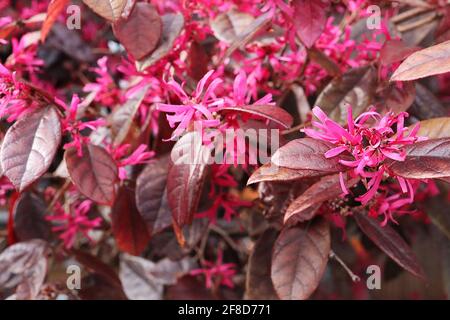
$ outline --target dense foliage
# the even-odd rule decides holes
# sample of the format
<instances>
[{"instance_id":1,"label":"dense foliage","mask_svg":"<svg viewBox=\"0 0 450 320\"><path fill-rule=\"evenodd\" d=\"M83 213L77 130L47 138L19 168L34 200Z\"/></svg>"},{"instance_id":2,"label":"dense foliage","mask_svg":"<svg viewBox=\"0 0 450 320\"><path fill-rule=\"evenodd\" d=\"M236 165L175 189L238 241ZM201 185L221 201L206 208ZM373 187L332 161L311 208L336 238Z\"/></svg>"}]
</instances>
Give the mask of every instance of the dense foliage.
<instances>
[{"instance_id":1,"label":"dense foliage","mask_svg":"<svg viewBox=\"0 0 450 320\"><path fill-rule=\"evenodd\" d=\"M0 299L287 299L448 298L450 287L450 214L448 205L450 174L450 77L450 6L446 0L367 1L363 0L82 0L19 1L0 0ZM370 267L381 269L381 288L370 288ZM82 268L80 282L76 281L78 267Z\"/></svg>"}]
</instances>

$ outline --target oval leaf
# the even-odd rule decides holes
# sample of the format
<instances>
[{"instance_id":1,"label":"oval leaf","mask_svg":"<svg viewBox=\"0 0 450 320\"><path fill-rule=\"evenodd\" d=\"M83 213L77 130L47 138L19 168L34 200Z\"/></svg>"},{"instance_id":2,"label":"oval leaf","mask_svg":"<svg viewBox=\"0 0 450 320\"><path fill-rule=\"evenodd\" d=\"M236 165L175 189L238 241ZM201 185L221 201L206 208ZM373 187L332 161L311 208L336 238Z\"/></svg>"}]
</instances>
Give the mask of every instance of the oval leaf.
<instances>
[{"instance_id":1,"label":"oval leaf","mask_svg":"<svg viewBox=\"0 0 450 320\"><path fill-rule=\"evenodd\" d=\"M446 138L450 138L450 117L442 117L440 118L429 119L419 122L420 127L417 135L420 136L427 137L430 139Z\"/></svg>"},{"instance_id":2,"label":"oval leaf","mask_svg":"<svg viewBox=\"0 0 450 320\"><path fill-rule=\"evenodd\" d=\"M61 127L59 118L55 110L51 107L47 107L25 116L8 129L3 142L0 156L4 173L20 192L36 180L48 170L55 155L61 140Z\"/></svg>"},{"instance_id":3,"label":"oval leaf","mask_svg":"<svg viewBox=\"0 0 450 320\"><path fill-rule=\"evenodd\" d=\"M238 36L246 32L254 20L253 16L249 14L233 9L218 15L215 19L211 21L211 28L214 32L214 36L221 41L229 44L236 40Z\"/></svg>"},{"instance_id":4,"label":"oval leaf","mask_svg":"<svg viewBox=\"0 0 450 320\"><path fill-rule=\"evenodd\" d=\"M167 156L150 162L145 168L139 176L137 180L136 191L136 201L137 207L148 228L150 234L152 235L160 232L171 225L171 215L167 200L166 185L169 166L169 160Z\"/></svg>"},{"instance_id":5,"label":"oval leaf","mask_svg":"<svg viewBox=\"0 0 450 320\"><path fill-rule=\"evenodd\" d=\"M343 192L340 183L339 174L324 176L310 187L301 195L290 204L285 215L284 220L286 223L289 219L293 219L297 222L303 222L312 218L317 210L323 202L334 199L341 195ZM355 178L351 179L345 178L345 184L347 188L354 186L359 180L359 178Z\"/></svg>"},{"instance_id":6,"label":"oval leaf","mask_svg":"<svg viewBox=\"0 0 450 320\"><path fill-rule=\"evenodd\" d=\"M321 107L329 116L331 118L343 124L347 124L347 104L351 105L353 108L353 115L356 117L366 110L372 102L375 93L377 77L374 68L370 67L361 67L347 71L341 76L337 77L330 82L319 95L314 105Z\"/></svg>"},{"instance_id":7,"label":"oval leaf","mask_svg":"<svg viewBox=\"0 0 450 320\"><path fill-rule=\"evenodd\" d=\"M443 138L439 139L435 139L419 142L405 147L406 153L406 157L405 161L391 161L388 168L395 174L406 178L417 179L442 178L450 176L450 138Z\"/></svg>"},{"instance_id":8,"label":"oval leaf","mask_svg":"<svg viewBox=\"0 0 450 320\"><path fill-rule=\"evenodd\" d=\"M83 0L84 3L89 7L96 13L102 17L108 20L112 21L116 21L120 19L121 15L125 8L127 4L128 0Z\"/></svg>"},{"instance_id":9,"label":"oval leaf","mask_svg":"<svg viewBox=\"0 0 450 320\"><path fill-rule=\"evenodd\" d=\"M167 185L167 194L169 206L171 210L174 223L180 228L187 224L191 224L199 202L207 170L206 159L208 153L208 148L202 146L202 140L200 134L192 132L183 136L174 146L171 156L173 164L169 171Z\"/></svg>"},{"instance_id":10,"label":"oval leaf","mask_svg":"<svg viewBox=\"0 0 450 320\"><path fill-rule=\"evenodd\" d=\"M278 182L287 181L291 181L306 178L321 176L328 173L314 170L299 170L276 166L276 165L272 163L265 164L256 170L250 177L247 183L247 185L265 181L280 181Z\"/></svg>"},{"instance_id":11,"label":"oval leaf","mask_svg":"<svg viewBox=\"0 0 450 320\"><path fill-rule=\"evenodd\" d=\"M45 219L45 215L47 210L47 206L44 200L40 197L30 192L23 192L14 205L13 213L14 219L14 232L20 241L25 241L35 239L51 240L53 235L50 222Z\"/></svg>"},{"instance_id":12,"label":"oval leaf","mask_svg":"<svg viewBox=\"0 0 450 320\"><path fill-rule=\"evenodd\" d=\"M44 42L47 36L56 20L58 16L62 11L65 7L69 1L70 0L50 0L52 1L48 4L47 15L45 20L43 23L41 30L40 38L41 42Z\"/></svg>"},{"instance_id":13,"label":"oval leaf","mask_svg":"<svg viewBox=\"0 0 450 320\"><path fill-rule=\"evenodd\" d=\"M293 22L297 30L297 34L305 46L309 48L312 47L316 40L319 38L323 31L326 24L327 18L326 12L329 4L322 1L312 0L294 0L292 4L294 11Z\"/></svg>"},{"instance_id":14,"label":"oval leaf","mask_svg":"<svg viewBox=\"0 0 450 320\"><path fill-rule=\"evenodd\" d=\"M391 77L391 81L405 81L414 80L434 75L445 73L450 71L450 40L442 43L423 49L412 54L399 66Z\"/></svg>"},{"instance_id":15,"label":"oval leaf","mask_svg":"<svg viewBox=\"0 0 450 320\"><path fill-rule=\"evenodd\" d=\"M130 15L126 20L120 20L113 25L114 34L126 49L128 53L132 55L134 59L138 60L143 58L147 55L154 51L158 44L161 37L162 29L162 21L156 9L150 3L137 3Z\"/></svg>"},{"instance_id":16,"label":"oval leaf","mask_svg":"<svg viewBox=\"0 0 450 320\"><path fill-rule=\"evenodd\" d=\"M65 160L68 172L72 181L81 193L87 197L101 204L111 205L114 201L115 197L115 185L118 180L118 170L116 164L107 151L99 146L89 144L82 147L83 157L78 157L76 148L71 148L65 151Z\"/></svg>"},{"instance_id":17,"label":"oval leaf","mask_svg":"<svg viewBox=\"0 0 450 320\"><path fill-rule=\"evenodd\" d=\"M341 171L345 171L345 167L339 163L339 157L330 158L330 159L325 158L324 154L333 147L330 143L310 138L304 138L291 141L277 150L270 160L277 166L293 169L302 170L311 170L332 173Z\"/></svg>"},{"instance_id":18,"label":"oval leaf","mask_svg":"<svg viewBox=\"0 0 450 320\"><path fill-rule=\"evenodd\" d=\"M406 270L419 277L425 278L424 273L413 252L406 242L388 225L382 227L378 220L368 217L365 213L354 214L355 220L362 231L384 252L398 264Z\"/></svg>"},{"instance_id":19,"label":"oval leaf","mask_svg":"<svg viewBox=\"0 0 450 320\"><path fill-rule=\"evenodd\" d=\"M328 261L330 250L330 232L329 225L324 219L320 219L310 224L283 229L275 243L272 258L272 264L271 275L274 287L280 298L284 300L303 300L308 298L316 289L321 279Z\"/></svg>"},{"instance_id":20,"label":"oval leaf","mask_svg":"<svg viewBox=\"0 0 450 320\"><path fill-rule=\"evenodd\" d=\"M138 71L142 71L149 67L167 55L172 48L176 39L181 32L184 26L184 16L181 14L170 13L162 16L161 18L162 22L162 26L161 39L157 48L148 56L139 61L136 61L136 67Z\"/></svg>"},{"instance_id":21,"label":"oval leaf","mask_svg":"<svg viewBox=\"0 0 450 320\"><path fill-rule=\"evenodd\" d=\"M144 221L139 213L136 205L134 191L126 187L122 187L114 204L111 211L111 215L112 231L118 247L120 249L133 255L140 255L147 245L150 240L150 236L147 229Z\"/></svg>"}]
</instances>

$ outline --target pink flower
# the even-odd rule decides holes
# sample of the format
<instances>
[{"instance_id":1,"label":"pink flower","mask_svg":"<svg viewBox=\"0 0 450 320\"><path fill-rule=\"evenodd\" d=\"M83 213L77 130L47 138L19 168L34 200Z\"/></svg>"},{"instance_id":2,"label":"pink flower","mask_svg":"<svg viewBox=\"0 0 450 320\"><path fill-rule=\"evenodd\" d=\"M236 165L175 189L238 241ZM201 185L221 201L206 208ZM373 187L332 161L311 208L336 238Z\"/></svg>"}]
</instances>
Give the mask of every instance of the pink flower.
<instances>
[{"instance_id":1,"label":"pink flower","mask_svg":"<svg viewBox=\"0 0 450 320\"><path fill-rule=\"evenodd\" d=\"M77 95L73 95L72 100L70 106L68 106L61 100L55 97L55 102L63 108L66 112L65 118L62 119L62 127L63 131L71 134L73 141L65 144L63 149L67 149L73 147L77 148L79 158L83 155L82 149L82 145L90 142L89 136L82 136L81 131L88 128L94 131L99 127L105 125L106 121L104 119L100 119L89 121L83 122L78 119L78 109L80 105L80 100Z\"/></svg>"},{"instance_id":2,"label":"pink flower","mask_svg":"<svg viewBox=\"0 0 450 320\"><path fill-rule=\"evenodd\" d=\"M12 53L6 62L6 66L11 68L20 73L27 72L31 75L35 75L34 74L38 68L44 65L44 61L36 56L37 54L37 45L35 44L26 47L26 38L24 35L19 41L15 38L12 39Z\"/></svg>"},{"instance_id":3,"label":"pink flower","mask_svg":"<svg viewBox=\"0 0 450 320\"><path fill-rule=\"evenodd\" d=\"M345 153L350 154L353 159L347 160L341 159L340 163L352 169L352 173L359 176L367 181L367 192L356 199L365 205L374 197L385 175L389 173L384 163L387 158L397 161L404 161L406 155L403 147L425 139L416 136L419 127L417 126L408 133L408 129L404 127L404 118L409 114L403 113L396 115L390 112L383 116L373 110L368 111L353 119L351 106L348 107L347 129L330 119L319 107L314 107L313 112L320 122L312 121L314 129L304 129L305 134L313 138L330 142L336 146L325 153L325 157L332 158ZM400 177L396 177L404 193L412 194L412 189L409 181ZM344 194L348 193L344 185L343 187ZM396 132L391 128L396 124Z\"/></svg>"},{"instance_id":4,"label":"pink flower","mask_svg":"<svg viewBox=\"0 0 450 320\"><path fill-rule=\"evenodd\" d=\"M217 78L213 80L207 85L208 81L215 71L211 70L201 79L192 95L187 94L183 88L183 86L172 80L165 84L169 90L177 96L182 104L169 104L159 103L156 109L168 113L172 113L166 117L172 129L177 126L170 140L174 140L183 134L183 132L191 126L194 121L201 121L202 127L204 128L217 127L220 123L214 114L224 103L224 99L217 98L214 93L216 89L223 81Z\"/></svg>"},{"instance_id":5,"label":"pink flower","mask_svg":"<svg viewBox=\"0 0 450 320\"><path fill-rule=\"evenodd\" d=\"M147 151L147 145L142 144L129 156L125 158L131 146L130 144L126 144L114 149L110 144L106 148L116 162L119 169L119 178L124 181L127 177L126 167L132 165L143 164L147 163L150 159L154 157L155 153L154 151Z\"/></svg>"},{"instance_id":6,"label":"pink flower","mask_svg":"<svg viewBox=\"0 0 450 320\"><path fill-rule=\"evenodd\" d=\"M38 106L37 101L33 99L31 90L27 85L17 80L16 72L11 72L10 70L0 63L0 118L7 118L7 122L12 122L18 119L18 118L31 111Z\"/></svg>"},{"instance_id":7,"label":"pink flower","mask_svg":"<svg viewBox=\"0 0 450 320\"><path fill-rule=\"evenodd\" d=\"M56 215L46 217L47 220L56 222L59 224L51 229L55 232L61 232L59 238L64 242L64 247L68 249L72 248L76 240L77 235L81 234L91 241L92 241L88 233L101 225L102 219L99 217L91 220L88 216L92 203L91 199L82 201L82 202L72 206L70 212L66 212L61 204L57 203L55 206Z\"/></svg>"},{"instance_id":8,"label":"pink flower","mask_svg":"<svg viewBox=\"0 0 450 320\"><path fill-rule=\"evenodd\" d=\"M96 94L94 100L103 104L107 106L113 106L114 104L121 103L120 91L117 87L113 79L108 71L108 57L104 56L97 61L98 67L92 69L98 76L95 83L89 83L84 86L83 91L86 92L92 92Z\"/></svg>"},{"instance_id":9,"label":"pink flower","mask_svg":"<svg viewBox=\"0 0 450 320\"><path fill-rule=\"evenodd\" d=\"M234 287L234 284L232 278L236 273L235 269L236 265L233 263L223 263L223 255L222 250L219 249L217 255L217 259L215 263L208 261L203 261L202 266L203 268L192 270L189 274L194 275L204 274L207 288L212 288L214 283L232 288Z\"/></svg>"}]
</instances>

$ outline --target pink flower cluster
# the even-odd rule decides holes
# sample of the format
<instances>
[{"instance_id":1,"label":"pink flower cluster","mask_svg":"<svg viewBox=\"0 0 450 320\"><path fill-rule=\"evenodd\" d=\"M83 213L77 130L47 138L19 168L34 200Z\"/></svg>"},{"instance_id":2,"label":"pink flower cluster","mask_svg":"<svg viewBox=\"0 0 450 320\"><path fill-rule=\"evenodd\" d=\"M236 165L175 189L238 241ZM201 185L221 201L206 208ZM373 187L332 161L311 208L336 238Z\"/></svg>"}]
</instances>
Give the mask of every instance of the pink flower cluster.
<instances>
[{"instance_id":1,"label":"pink flower cluster","mask_svg":"<svg viewBox=\"0 0 450 320\"><path fill-rule=\"evenodd\" d=\"M103 220L99 217L92 219L89 218L88 214L93 203L91 200L84 200L84 201L71 205L68 213L60 203L56 203L54 208L56 215L46 216L46 220L54 222L58 224L51 229L55 232L60 232L59 237L63 242L66 249L72 248L75 243L78 233L83 235L92 242L92 240L89 234L92 230L100 226Z\"/></svg>"},{"instance_id":2,"label":"pink flower cluster","mask_svg":"<svg viewBox=\"0 0 450 320\"><path fill-rule=\"evenodd\" d=\"M223 252L219 248L217 255L217 259L214 263L206 260L202 261L202 268L193 270L189 273L193 276L202 274L205 276L206 284L206 288L212 288L215 283L226 286L230 288L234 288L233 278L236 273L235 267L237 266L233 263L223 263Z\"/></svg>"},{"instance_id":3,"label":"pink flower cluster","mask_svg":"<svg viewBox=\"0 0 450 320\"><path fill-rule=\"evenodd\" d=\"M406 155L403 147L425 139L417 136L418 126L409 131L404 125L404 118L409 115L404 112L397 115L390 112L383 116L373 110L363 113L355 119L353 119L351 106L348 106L347 127L343 127L328 117L319 107L314 107L313 112L320 122L313 121L313 128L303 130L310 137L332 143L335 147L325 153L325 158L332 158L344 154L352 155L350 160L340 159L340 163L350 168L350 173L354 176L358 176L366 182L367 193L355 199L366 205L376 194L382 181L389 172L385 160L404 161ZM410 195L408 201L412 202L414 194L410 180L397 176L402 192ZM343 180L343 172L341 172L341 184L344 194L349 194ZM395 203L399 207L402 203ZM392 129L395 124L396 130Z\"/></svg>"}]
</instances>

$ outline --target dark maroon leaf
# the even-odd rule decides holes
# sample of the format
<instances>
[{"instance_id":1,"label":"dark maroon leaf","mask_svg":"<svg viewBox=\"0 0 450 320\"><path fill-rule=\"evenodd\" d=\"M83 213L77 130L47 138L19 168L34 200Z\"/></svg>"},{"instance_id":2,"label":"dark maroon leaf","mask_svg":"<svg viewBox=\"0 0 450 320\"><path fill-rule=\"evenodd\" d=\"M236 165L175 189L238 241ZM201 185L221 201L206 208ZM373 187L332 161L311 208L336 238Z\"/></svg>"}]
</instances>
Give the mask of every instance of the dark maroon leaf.
<instances>
[{"instance_id":1,"label":"dark maroon leaf","mask_svg":"<svg viewBox=\"0 0 450 320\"><path fill-rule=\"evenodd\" d=\"M49 35L48 36L44 46L49 54L49 59L54 53L55 49L62 52L73 59L83 62L91 62L95 60L95 56L92 49L82 38L78 30L69 30L63 23L55 22Z\"/></svg>"},{"instance_id":2,"label":"dark maroon leaf","mask_svg":"<svg viewBox=\"0 0 450 320\"><path fill-rule=\"evenodd\" d=\"M303 225L290 228L284 228L275 243L272 258L272 262L271 275L275 290L281 299L286 300L303 300L308 298L316 289L321 279L328 261L330 250L330 230L328 222L323 219L319 219L313 222Z\"/></svg>"},{"instance_id":3,"label":"dark maroon leaf","mask_svg":"<svg viewBox=\"0 0 450 320\"><path fill-rule=\"evenodd\" d=\"M14 221L14 232L20 241L25 241L35 239L52 240L52 235L51 226L50 222L45 219L45 215L47 210L47 205L42 198L30 192L23 192L15 203L13 211Z\"/></svg>"},{"instance_id":4,"label":"dark maroon leaf","mask_svg":"<svg viewBox=\"0 0 450 320\"><path fill-rule=\"evenodd\" d=\"M297 34L305 46L309 48L312 47L315 42L321 35L326 24L327 18L327 9L329 5L328 1L316 0L294 0L292 3L294 10L293 22L297 30Z\"/></svg>"},{"instance_id":5,"label":"dark maroon leaf","mask_svg":"<svg viewBox=\"0 0 450 320\"><path fill-rule=\"evenodd\" d=\"M145 57L139 61L136 61L136 67L138 71L142 71L149 67L167 55L172 48L176 39L179 35L183 29L184 25L184 16L181 14L169 13L161 16L162 24L161 38L158 45L158 46L149 56Z\"/></svg>"},{"instance_id":6,"label":"dark maroon leaf","mask_svg":"<svg viewBox=\"0 0 450 320\"><path fill-rule=\"evenodd\" d=\"M362 67L351 69L340 76L332 80L323 90L319 95L314 105L321 107L331 118L343 124L347 124L347 106L351 105L353 109L353 114L355 117L359 115L369 107L373 100L376 87L376 71L371 67Z\"/></svg>"},{"instance_id":7,"label":"dark maroon leaf","mask_svg":"<svg viewBox=\"0 0 450 320\"><path fill-rule=\"evenodd\" d=\"M383 66L391 65L392 64L401 61L416 51L420 49L419 47L411 47L407 45L401 40L387 40L383 45L380 52L380 61Z\"/></svg>"},{"instance_id":8,"label":"dark maroon leaf","mask_svg":"<svg viewBox=\"0 0 450 320\"><path fill-rule=\"evenodd\" d=\"M91 254L80 250L72 249L71 252L74 256L76 260L82 264L91 271L102 277L109 283L116 286L121 287L121 282L115 270L110 266L102 261L98 257L91 255Z\"/></svg>"},{"instance_id":9,"label":"dark maroon leaf","mask_svg":"<svg viewBox=\"0 0 450 320\"><path fill-rule=\"evenodd\" d=\"M174 163L169 171L167 185L167 194L169 206L171 209L173 221L178 227L182 227L187 224L191 224L194 215L197 209L207 170L206 160L209 153L208 148L204 147L198 133L191 132L185 135L177 142L172 151L172 160Z\"/></svg>"},{"instance_id":10,"label":"dark maroon leaf","mask_svg":"<svg viewBox=\"0 0 450 320\"><path fill-rule=\"evenodd\" d=\"M413 104L408 111L408 112L416 117L421 120L425 119L448 116L447 115L446 109L440 101L431 91L421 84L416 82L415 84L416 90L416 95L415 100Z\"/></svg>"},{"instance_id":11,"label":"dark maroon leaf","mask_svg":"<svg viewBox=\"0 0 450 320\"><path fill-rule=\"evenodd\" d=\"M136 205L134 191L125 186L120 189L120 190L116 200L112 208L111 213L112 232L113 232L117 245L120 249L133 255L140 255L147 246L150 240L150 236L147 229L146 225L138 211Z\"/></svg>"},{"instance_id":12,"label":"dark maroon leaf","mask_svg":"<svg viewBox=\"0 0 450 320\"><path fill-rule=\"evenodd\" d=\"M66 6L68 4L69 0L51 0L49 4L48 3L47 15L45 20L43 23L41 30L41 36L40 38L42 42L44 42L47 36L56 20L58 16Z\"/></svg>"},{"instance_id":13,"label":"dark maroon leaf","mask_svg":"<svg viewBox=\"0 0 450 320\"><path fill-rule=\"evenodd\" d=\"M311 219L317 210L323 202L334 199L341 195L343 192L340 183L339 174L335 174L333 175L325 176L309 188L291 203L286 212L284 219L285 222L292 219L298 222L303 222ZM359 180L359 178L350 179L346 176L344 182L347 188L354 186Z\"/></svg>"},{"instance_id":14,"label":"dark maroon leaf","mask_svg":"<svg viewBox=\"0 0 450 320\"><path fill-rule=\"evenodd\" d=\"M327 159L324 155L327 151L333 148L333 145L327 142L310 138L303 138L291 141L277 150L271 159L272 163L278 166L292 169L303 170L310 170L331 173L342 171L345 171L345 167L340 164L338 157Z\"/></svg>"},{"instance_id":15,"label":"dark maroon leaf","mask_svg":"<svg viewBox=\"0 0 450 320\"><path fill-rule=\"evenodd\" d=\"M405 161L391 161L389 167L390 170L395 174L406 178L417 179L439 178L450 177L450 138L442 138L440 139L433 139L420 142L405 147L407 155Z\"/></svg>"},{"instance_id":16,"label":"dark maroon leaf","mask_svg":"<svg viewBox=\"0 0 450 320\"><path fill-rule=\"evenodd\" d=\"M379 221L369 217L364 213L357 213L353 215L361 230L384 252L397 263L406 270L419 277L426 278L423 271L413 252L406 242L388 225L382 227Z\"/></svg>"},{"instance_id":17,"label":"dark maroon leaf","mask_svg":"<svg viewBox=\"0 0 450 320\"><path fill-rule=\"evenodd\" d=\"M198 81L208 72L208 65L210 61L210 57L207 52L204 46L197 42L192 42L189 48L186 64L187 64L187 74L195 80Z\"/></svg>"},{"instance_id":18,"label":"dark maroon leaf","mask_svg":"<svg viewBox=\"0 0 450 320\"><path fill-rule=\"evenodd\" d=\"M58 115L52 107L47 107L38 110L22 118L9 128L2 143L1 155L1 162L4 173L18 190L22 191L46 172L50 166L55 155L61 140L61 127Z\"/></svg>"},{"instance_id":19,"label":"dark maroon leaf","mask_svg":"<svg viewBox=\"0 0 450 320\"><path fill-rule=\"evenodd\" d=\"M135 6L128 18L125 20L120 20L113 24L113 30L115 35L126 49L129 54L133 56L136 60L140 60L155 50L160 40L162 32L162 21L157 11L151 4L139 2Z\"/></svg>"},{"instance_id":20,"label":"dark maroon leaf","mask_svg":"<svg viewBox=\"0 0 450 320\"><path fill-rule=\"evenodd\" d=\"M413 103L416 97L416 93L415 84L412 82L404 82L400 88L396 83L390 83L386 89L381 92L382 97L385 105L388 111L392 111L397 114L404 111L408 110Z\"/></svg>"},{"instance_id":21,"label":"dark maroon leaf","mask_svg":"<svg viewBox=\"0 0 450 320\"><path fill-rule=\"evenodd\" d=\"M255 244L252 254L250 255L247 269L246 286L246 299L255 300L277 300L278 298L272 283L270 272L273 246L278 235L278 232L273 229L267 229L261 236Z\"/></svg>"},{"instance_id":22,"label":"dark maroon leaf","mask_svg":"<svg viewBox=\"0 0 450 320\"><path fill-rule=\"evenodd\" d=\"M282 127L286 128L290 128L292 126L293 120L292 116L290 114L280 107L275 106L271 105L250 105L246 106L238 107L240 106L232 107L228 107L219 111L222 112L240 112L250 114L264 119L268 119L278 124Z\"/></svg>"},{"instance_id":23,"label":"dark maroon leaf","mask_svg":"<svg viewBox=\"0 0 450 320\"><path fill-rule=\"evenodd\" d=\"M137 207L143 219L146 223L148 230L151 235L158 233L170 226L172 222L170 210L167 201L166 185L169 166L169 158L167 156L150 161L137 179L136 192L136 201Z\"/></svg>"},{"instance_id":24,"label":"dark maroon leaf","mask_svg":"<svg viewBox=\"0 0 450 320\"><path fill-rule=\"evenodd\" d=\"M96 13L102 17L108 20L112 21L116 21L120 19L123 12L127 4L128 0L83 0L84 3L89 7Z\"/></svg>"},{"instance_id":25,"label":"dark maroon leaf","mask_svg":"<svg viewBox=\"0 0 450 320\"><path fill-rule=\"evenodd\" d=\"M47 257L50 252L46 242L39 240L32 240L30 241L18 243L9 247L0 254L0 289L11 289L16 288L16 299L33 299L37 296L44 281L47 271Z\"/></svg>"},{"instance_id":26,"label":"dark maroon leaf","mask_svg":"<svg viewBox=\"0 0 450 320\"><path fill-rule=\"evenodd\" d=\"M114 201L116 192L115 187L118 180L118 170L114 161L106 150L98 146L89 144L82 147L83 156L79 158L76 148L71 148L65 151L65 159L68 172L72 181L81 193L87 197L101 204L111 205Z\"/></svg>"}]
</instances>

